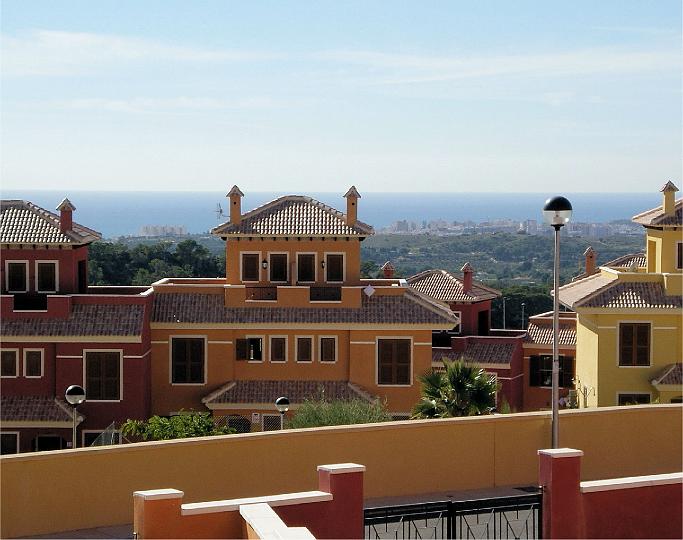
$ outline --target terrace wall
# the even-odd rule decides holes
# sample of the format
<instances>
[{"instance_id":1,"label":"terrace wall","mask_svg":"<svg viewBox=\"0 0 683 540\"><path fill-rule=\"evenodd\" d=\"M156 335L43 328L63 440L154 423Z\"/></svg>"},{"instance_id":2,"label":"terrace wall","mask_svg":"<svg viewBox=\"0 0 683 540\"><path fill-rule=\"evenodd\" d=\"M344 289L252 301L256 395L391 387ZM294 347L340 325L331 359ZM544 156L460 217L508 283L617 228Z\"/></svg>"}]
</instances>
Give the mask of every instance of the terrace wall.
<instances>
[{"instance_id":1,"label":"terrace wall","mask_svg":"<svg viewBox=\"0 0 683 540\"><path fill-rule=\"evenodd\" d=\"M453 419L395 422L380 424L246 434L0 457L0 488L1 534L3 538L65 531L74 529L132 523L132 492L168 486L183 490L186 502L256 496L307 490L316 480L315 468L318 463L360 462L366 466L364 498L386 497L455 490L538 484L538 450L550 446L550 413L542 412ZM667 473L681 469L683 405L648 405L561 411L560 445L584 450L582 466L582 480Z\"/></svg>"}]
</instances>

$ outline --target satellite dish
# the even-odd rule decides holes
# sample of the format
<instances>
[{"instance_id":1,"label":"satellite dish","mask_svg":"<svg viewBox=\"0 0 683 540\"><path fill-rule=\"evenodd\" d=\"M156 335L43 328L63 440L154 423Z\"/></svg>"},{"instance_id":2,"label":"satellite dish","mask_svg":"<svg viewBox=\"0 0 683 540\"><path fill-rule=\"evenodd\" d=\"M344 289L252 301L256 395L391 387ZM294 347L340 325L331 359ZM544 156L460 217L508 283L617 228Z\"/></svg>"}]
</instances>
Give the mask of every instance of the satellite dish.
<instances>
[{"instance_id":1,"label":"satellite dish","mask_svg":"<svg viewBox=\"0 0 683 540\"><path fill-rule=\"evenodd\" d=\"M373 285L367 285L363 290L363 291L367 297L368 295L369 299L375 292L375 288L371 286Z\"/></svg>"}]
</instances>

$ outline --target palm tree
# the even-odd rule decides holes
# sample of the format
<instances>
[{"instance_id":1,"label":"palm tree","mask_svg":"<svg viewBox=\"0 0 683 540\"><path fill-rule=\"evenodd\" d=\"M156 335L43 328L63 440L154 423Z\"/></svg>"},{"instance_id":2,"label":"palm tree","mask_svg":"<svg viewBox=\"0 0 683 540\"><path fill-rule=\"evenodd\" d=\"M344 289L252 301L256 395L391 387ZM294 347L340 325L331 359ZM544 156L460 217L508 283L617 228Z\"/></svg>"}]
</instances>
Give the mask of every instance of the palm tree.
<instances>
[{"instance_id":1,"label":"palm tree","mask_svg":"<svg viewBox=\"0 0 683 540\"><path fill-rule=\"evenodd\" d=\"M445 372L428 372L419 377L422 384L422 399L413 407L412 418L443 418L489 414L494 410L497 383L494 377L486 373L483 369L463 361L451 362L443 359Z\"/></svg>"}]
</instances>

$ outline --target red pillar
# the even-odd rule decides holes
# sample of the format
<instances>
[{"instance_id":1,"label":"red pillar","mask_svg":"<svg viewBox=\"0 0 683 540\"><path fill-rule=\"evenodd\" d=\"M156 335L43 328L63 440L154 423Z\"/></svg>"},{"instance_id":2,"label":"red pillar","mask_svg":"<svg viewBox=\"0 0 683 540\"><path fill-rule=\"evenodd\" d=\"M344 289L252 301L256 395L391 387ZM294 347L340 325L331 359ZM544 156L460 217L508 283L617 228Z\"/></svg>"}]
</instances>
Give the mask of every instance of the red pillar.
<instances>
[{"instance_id":1,"label":"red pillar","mask_svg":"<svg viewBox=\"0 0 683 540\"><path fill-rule=\"evenodd\" d=\"M333 536L337 538L363 538L364 533L363 479L365 466L352 463L324 465L318 466L319 490L333 494L334 512L327 518L334 523L329 523L330 530L334 532Z\"/></svg>"},{"instance_id":2,"label":"red pillar","mask_svg":"<svg viewBox=\"0 0 683 540\"><path fill-rule=\"evenodd\" d=\"M544 538L585 538L585 528L580 489L580 470L582 451L568 448L539 450L539 483L543 490L543 520L542 529Z\"/></svg>"}]
</instances>

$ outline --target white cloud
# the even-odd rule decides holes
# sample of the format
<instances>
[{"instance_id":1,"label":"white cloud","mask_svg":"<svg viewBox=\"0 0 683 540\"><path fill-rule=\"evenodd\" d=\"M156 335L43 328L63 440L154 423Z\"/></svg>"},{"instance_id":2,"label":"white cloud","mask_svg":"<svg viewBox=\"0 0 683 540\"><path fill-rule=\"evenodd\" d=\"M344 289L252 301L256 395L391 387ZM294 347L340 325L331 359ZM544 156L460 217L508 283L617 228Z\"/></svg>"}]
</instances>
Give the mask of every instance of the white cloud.
<instances>
[{"instance_id":1,"label":"white cloud","mask_svg":"<svg viewBox=\"0 0 683 540\"><path fill-rule=\"evenodd\" d=\"M267 97L256 97L241 99L221 99L201 97L146 98L136 97L137 98L123 99L91 98L77 99L57 104L63 108L82 110L94 110L114 112L141 113L162 113L184 111L219 110L254 109L274 108L277 104L273 100Z\"/></svg>"},{"instance_id":2,"label":"white cloud","mask_svg":"<svg viewBox=\"0 0 683 540\"><path fill-rule=\"evenodd\" d=\"M117 64L127 64L137 62L235 62L268 60L280 57L280 55L262 52L231 50L216 50L174 45L158 41L133 37L90 33L41 30L35 30L17 36L3 35L1 39L2 53L2 73L6 76L49 75L69 75Z\"/></svg>"}]
</instances>

